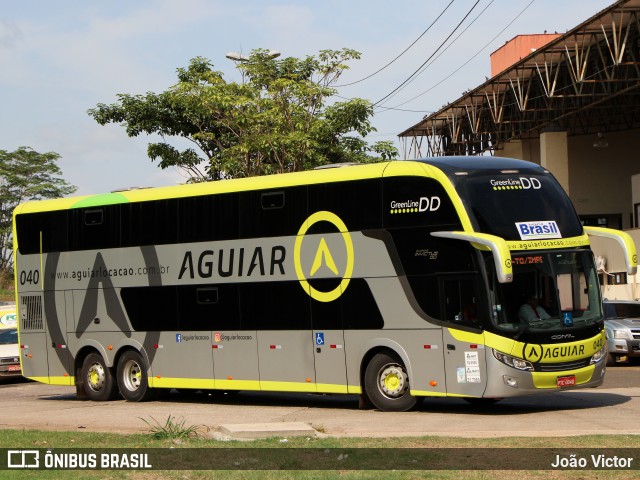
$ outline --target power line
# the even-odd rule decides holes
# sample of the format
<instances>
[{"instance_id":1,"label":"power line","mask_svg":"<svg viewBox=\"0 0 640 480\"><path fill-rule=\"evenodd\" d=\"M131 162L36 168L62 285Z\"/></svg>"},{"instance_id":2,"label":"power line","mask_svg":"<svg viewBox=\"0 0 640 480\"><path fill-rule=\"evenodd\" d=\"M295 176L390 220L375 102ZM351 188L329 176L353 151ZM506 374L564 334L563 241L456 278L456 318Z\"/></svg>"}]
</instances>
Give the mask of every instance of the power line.
<instances>
[{"instance_id":1,"label":"power line","mask_svg":"<svg viewBox=\"0 0 640 480\"><path fill-rule=\"evenodd\" d=\"M481 0L477 0L475 3L463 18L454 29L447 37L419 68L415 71L397 87L385 96L373 104L374 107L379 104L385 100L393 95L410 82L418 73L433 57L446 43L462 24L475 8Z\"/></svg>"},{"instance_id":2,"label":"power line","mask_svg":"<svg viewBox=\"0 0 640 480\"><path fill-rule=\"evenodd\" d=\"M494 2L496 0L491 0L484 8L465 28L462 32L448 44L444 50L443 50L426 65L416 76L416 78L424 72L428 68L432 66L448 49L455 44L478 19L483 15ZM418 97L415 97L393 107L386 107L389 109L395 109L403 105ZM380 108L385 108L383 107L377 107Z\"/></svg>"},{"instance_id":3,"label":"power line","mask_svg":"<svg viewBox=\"0 0 640 480\"><path fill-rule=\"evenodd\" d=\"M420 97L432 90L446 81L467 65L488 47L514 23L517 19L521 17L524 13L536 0L531 0L519 13L488 42L479 50L459 67L428 89L406 101L393 107L377 106L379 113L390 111L396 111L414 113L425 113L430 114L435 112L428 110L420 110L406 109L398 108ZM434 58L434 62L438 58L456 41L465 33L468 29L488 8L495 0L492 0L480 13L447 47L441 54ZM335 95L338 97L349 101L351 98ZM432 61L429 66L433 64Z\"/></svg>"},{"instance_id":4,"label":"power line","mask_svg":"<svg viewBox=\"0 0 640 480\"><path fill-rule=\"evenodd\" d=\"M443 83L467 65L488 47L528 9L536 0L531 0L510 22L476 53L459 67L437 83L421 93L393 107L387 107L393 109L404 105L424 95Z\"/></svg>"},{"instance_id":5,"label":"power line","mask_svg":"<svg viewBox=\"0 0 640 480\"><path fill-rule=\"evenodd\" d=\"M609 66L605 65L602 68L593 72L589 75L585 77L584 81L589 81L594 79L601 78L603 73L606 72ZM570 84L562 87L558 87L555 91L556 94L559 94L563 92L572 90L574 86ZM539 95L530 97L528 100L529 102L545 98L549 98L547 93L542 93ZM502 108L506 108L511 107L518 105L518 101L513 101L515 102L501 104ZM535 0L532 0L525 9L529 7ZM393 108L381 107L390 110Z\"/></svg>"},{"instance_id":6,"label":"power line","mask_svg":"<svg viewBox=\"0 0 640 480\"><path fill-rule=\"evenodd\" d=\"M391 65L403 55L421 39L435 24L456 0L451 0L451 1L421 35L416 38L410 45L391 61L376 71L369 75L359 80L353 82L335 86L336 88L341 87L350 86L364 81L374 76L382 71Z\"/></svg>"}]
</instances>

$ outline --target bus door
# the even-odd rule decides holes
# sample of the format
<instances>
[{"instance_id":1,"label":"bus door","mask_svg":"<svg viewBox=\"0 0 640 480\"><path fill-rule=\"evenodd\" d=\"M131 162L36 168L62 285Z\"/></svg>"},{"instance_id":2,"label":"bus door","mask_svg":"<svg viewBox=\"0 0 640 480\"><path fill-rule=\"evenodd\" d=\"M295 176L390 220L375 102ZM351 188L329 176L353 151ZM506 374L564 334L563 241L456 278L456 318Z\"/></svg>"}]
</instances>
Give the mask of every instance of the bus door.
<instances>
[{"instance_id":1,"label":"bus door","mask_svg":"<svg viewBox=\"0 0 640 480\"><path fill-rule=\"evenodd\" d=\"M217 315L211 315L214 330L212 338L212 345L213 349L215 382L216 389L229 390L260 390L258 351L258 336L253 324L249 330L240 323L239 308L239 290L237 285L220 286L221 295L216 299L222 308ZM226 298L227 305L223 304Z\"/></svg>"},{"instance_id":2,"label":"bus door","mask_svg":"<svg viewBox=\"0 0 640 480\"><path fill-rule=\"evenodd\" d=\"M285 391L316 392L313 354L309 348L309 329L303 330L257 331L259 352L260 388L265 391Z\"/></svg>"},{"instance_id":3,"label":"bus door","mask_svg":"<svg viewBox=\"0 0 640 480\"><path fill-rule=\"evenodd\" d=\"M211 389L218 388L214 370L214 356L215 334L212 329L222 309L228 301L237 306L237 290L210 285L182 285L174 288L177 317L177 323L171 328L164 328L160 335L160 342L164 350L153 358L151 369L157 385L188 389Z\"/></svg>"},{"instance_id":4,"label":"bus door","mask_svg":"<svg viewBox=\"0 0 640 480\"><path fill-rule=\"evenodd\" d=\"M312 316L312 346L314 355L317 391L321 393L348 393L347 386L346 364L344 343L343 318L340 299L330 302L320 302L312 300L311 304Z\"/></svg>"},{"instance_id":5,"label":"bus door","mask_svg":"<svg viewBox=\"0 0 640 480\"><path fill-rule=\"evenodd\" d=\"M472 337L477 337L476 330L482 323L482 312L487 311L483 306L483 301L478 294L480 290L477 277L473 275L447 275L440 277L439 284L441 307L441 317L444 322L443 327L443 347L447 393L451 395L466 395L478 397L483 395L486 384L486 365L484 344Z\"/></svg>"},{"instance_id":6,"label":"bus door","mask_svg":"<svg viewBox=\"0 0 640 480\"><path fill-rule=\"evenodd\" d=\"M241 285L242 322L245 329L256 330L260 389L266 391L284 391L315 392L315 374L313 353L309 347L311 326L309 297L301 291L299 282L270 282L269 284L255 283Z\"/></svg>"},{"instance_id":7,"label":"bus door","mask_svg":"<svg viewBox=\"0 0 640 480\"><path fill-rule=\"evenodd\" d=\"M212 389L216 387L214 379L213 358L213 352L211 340L211 331L195 330L175 330L159 332L158 347L154 353L148 352L151 363L149 367L153 377L151 381L155 387L167 387L185 389Z\"/></svg>"}]
</instances>

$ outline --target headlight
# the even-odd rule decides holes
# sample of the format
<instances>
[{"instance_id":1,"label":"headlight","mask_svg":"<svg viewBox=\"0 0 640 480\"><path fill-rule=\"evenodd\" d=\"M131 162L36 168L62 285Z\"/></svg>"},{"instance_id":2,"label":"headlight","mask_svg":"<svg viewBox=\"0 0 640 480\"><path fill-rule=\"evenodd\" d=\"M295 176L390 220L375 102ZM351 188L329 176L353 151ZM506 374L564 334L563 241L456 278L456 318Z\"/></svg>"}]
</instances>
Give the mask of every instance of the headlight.
<instances>
[{"instance_id":1,"label":"headlight","mask_svg":"<svg viewBox=\"0 0 640 480\"><path fill-rule=\"evenodd\" d=\"M613 338L616 339L632 339L631 335L629 334L631 333L626 330L614 330L613 333Z\"/></svg>"},{"instance_id":2,"label":"headlight","mask_svg":"<svg viewBox=\"0 0 640 480\"><path fill-rule=\"evenodd\" d=\"M507 355L496 350L492 349L494 357L503 363L511 367L519 370L528 371L533 371L534 369L532 364L528 361Z\"/></svg>"},{"instance_id":3,"label":"headlight","mask_svg":"<svg viewBox=\"0 0 640 480\"><path fill-rule=\"evenodd\" d=\"M606 354L606 347L603 347L594 354L591 359L590 364L592 364L596 363L602 359Z\"/></svg>"}]
</instances>

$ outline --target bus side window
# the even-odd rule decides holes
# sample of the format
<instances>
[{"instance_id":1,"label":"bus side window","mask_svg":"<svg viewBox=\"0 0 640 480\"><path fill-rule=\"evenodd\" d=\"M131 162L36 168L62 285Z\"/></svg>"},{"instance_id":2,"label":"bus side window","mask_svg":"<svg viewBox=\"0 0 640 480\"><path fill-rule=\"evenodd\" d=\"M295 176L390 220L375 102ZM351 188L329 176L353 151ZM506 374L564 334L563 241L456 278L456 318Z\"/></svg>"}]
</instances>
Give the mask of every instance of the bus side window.
<instances>
[{"instance_id":1,"label":"bus side window","mask_svg":"<svg viewBox=\"0 0 640 480\"><path fill-rule=\"evenodd\" d=\"M201 305L213 305L218 303L218 287L211 287L209 288L197 288L197 303Z\"/></svg>"},{"instance_id":2,"label":"bus side window","mask_svg":"<svg viewBox=\"0 0 640 480\"><path fill-rule=\"evenodd\" d=\"M281 191L282 192L276 192L262 193L261 198L262 209L265 210L283 208L285 204L285 193Z\"/></svg>"},{"instance_id":3,"label":"bus side window","mask_svg":"<svg viewBox=\"0 0 640 480\"><path fill-rule=\"evenodd\" d=\"M477 324L479 316L479 306L478 302L479 298L476 291L473 278L456 276L451 278L441 278L442 306L441 310L442 314L442 320L455 323L466 324Z\"/></svg>"},{"instance_id":4,"label":"bus side window","mask_svg":"<svg viewBox=\"0 0 640 480\"><path fill-rule=\"evenodd\" d=\"M68 238L69 234L68 215L68 211L55 211L16 215L16 224L17 236L19 240L19 252L23 255L37 253L41 251L44 253L68 250Z\"/></svg>"},{"instance_id":5,"label":"bus side window","mask_svg":"<svg viewBox=\"0 0 640 480\"><path fill-rule=\"evenodd\" d=\"M84 210L84 224L88 226L98 225L102 224L103 220L103 209L97 210Z\"/></svg>"},{"instance_id":6,"label":"bus side window","mask_svg":"<svg viewBox=\"0 0 640 480\"><path fill-rule=\"evenodd\" d=\"M186 243L234 239L238 238L239 224L239 214L238 195L234 193L191 197L179 199L177 229L178 233L177 238L178 243Z\"/></svg>"},{"instance_id":7,"label":"bus side window","mask_svg":"<svg viewBox=\"0 0 640 480\"><path fill-rule=\"evenodd\" d=\"M77 209L71 209L69 212L69 250L94 250L114 248L118 248L121 246L120 223L120 205L110 205L99 208Z\"/></svg>"},{"instance_id":8,"label":"bus side window","mask_svg":"<svg viewBox=\"0 0 640 480\"><path fill-rule=\"evenodd\" d=\"M308 216L307 207L307 186L298 186L286 187L286 189L274 191L250 191L238 193L239 233L241 238L252 238L282 236L295 234Z\"/></svg>"}]
</instances>

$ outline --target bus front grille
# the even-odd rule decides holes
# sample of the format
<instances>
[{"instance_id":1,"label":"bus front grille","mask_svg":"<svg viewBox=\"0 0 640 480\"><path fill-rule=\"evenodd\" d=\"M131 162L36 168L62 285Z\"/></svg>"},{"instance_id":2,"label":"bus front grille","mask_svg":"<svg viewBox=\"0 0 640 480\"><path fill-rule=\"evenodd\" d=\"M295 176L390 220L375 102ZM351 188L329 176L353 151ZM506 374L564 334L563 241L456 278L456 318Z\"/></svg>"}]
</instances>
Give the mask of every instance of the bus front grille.
<instances>
[{"instance_id":1,"label":"bus front grille","mask_svg":"<svg viewBox=\"0 0 640 480\"><path fill-rule=\"evenodd\" d=\"M585 359L575 361L558 363L548 364L537 364L535 370L541 372L554 372L559 371L572 370L582 368L588 366L590 362L590 357Z\"/></svg>"}]
</instances>

